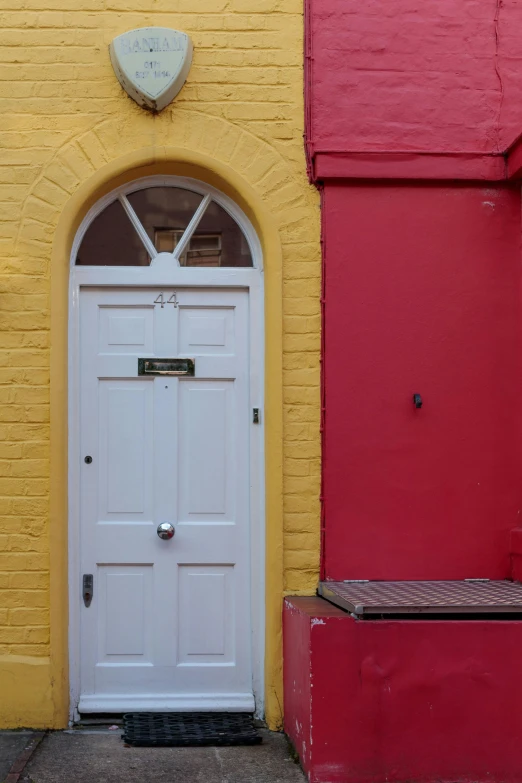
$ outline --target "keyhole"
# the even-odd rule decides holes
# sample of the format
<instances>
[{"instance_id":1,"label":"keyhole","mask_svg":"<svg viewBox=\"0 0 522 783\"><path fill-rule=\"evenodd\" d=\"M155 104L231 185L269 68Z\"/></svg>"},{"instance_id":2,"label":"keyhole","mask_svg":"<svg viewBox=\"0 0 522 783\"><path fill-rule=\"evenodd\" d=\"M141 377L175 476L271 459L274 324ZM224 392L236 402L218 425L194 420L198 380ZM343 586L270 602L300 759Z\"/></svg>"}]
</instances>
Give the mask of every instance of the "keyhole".
<instances>
[{"instance_id":1,"label":"keyhole","mask_svg":"<svg viewBox=\"0 0 522 783\"><path fill-rule=\"evenodd\" d=\"M87 464L91 464L92 462L92 457L88 455L84 458L84 462Z\"/></svg>"}]
</instances>

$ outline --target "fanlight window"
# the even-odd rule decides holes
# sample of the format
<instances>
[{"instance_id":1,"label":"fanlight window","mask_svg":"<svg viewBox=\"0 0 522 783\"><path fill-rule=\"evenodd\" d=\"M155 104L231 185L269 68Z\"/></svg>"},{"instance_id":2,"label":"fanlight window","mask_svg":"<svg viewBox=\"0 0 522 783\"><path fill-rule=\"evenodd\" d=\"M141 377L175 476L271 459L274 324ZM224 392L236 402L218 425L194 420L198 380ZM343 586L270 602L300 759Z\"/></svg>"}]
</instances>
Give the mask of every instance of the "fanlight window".
<instances>
[{"instance_id":1,"label":"fanlight window","mask_svg":"<svg viewBox=\"0 0 522 783\"><path fill-rule=\"evenodd\" d=\"M120 195L93 220L82 239L76 258L76 265L101 266L148 266L158 253L172 253L182 267L253 267L251 252L244 233L233 217L209 195L205 196L182 187L153 186Z\"/></svg>"}]
</instances>

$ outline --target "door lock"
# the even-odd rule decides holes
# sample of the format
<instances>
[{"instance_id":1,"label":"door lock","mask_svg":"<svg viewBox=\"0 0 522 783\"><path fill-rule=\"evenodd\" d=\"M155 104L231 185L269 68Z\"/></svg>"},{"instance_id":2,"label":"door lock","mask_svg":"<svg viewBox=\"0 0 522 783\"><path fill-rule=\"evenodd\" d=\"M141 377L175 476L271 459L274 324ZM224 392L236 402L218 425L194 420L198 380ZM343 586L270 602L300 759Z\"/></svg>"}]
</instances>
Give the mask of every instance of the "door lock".
<instances>
[{"instance_id":1,"label":"door lock","mask_svg":"<svg viewBox=\"0 0 522 783\"><path fill-rule=\"evenodd\" d=\"M90 605L92 600L93 594L93 574L83 574L83 587L82 591L84 604L87 609Z\"/></svg>"}]
</instances>

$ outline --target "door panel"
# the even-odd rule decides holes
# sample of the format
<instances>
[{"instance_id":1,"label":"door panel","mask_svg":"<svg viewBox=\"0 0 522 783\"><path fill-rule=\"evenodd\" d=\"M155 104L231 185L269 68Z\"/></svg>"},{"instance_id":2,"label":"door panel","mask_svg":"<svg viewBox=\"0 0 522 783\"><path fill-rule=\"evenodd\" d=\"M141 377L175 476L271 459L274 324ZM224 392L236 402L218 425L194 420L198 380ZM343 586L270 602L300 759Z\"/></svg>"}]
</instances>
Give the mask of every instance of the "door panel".
<instances>
[{"instance_id":1,"label":"door panel","mask_svg":"<svg viewBox=\"0 0 522 783\"><path fill-rule=\"evenodd\" d=\"M100 380L98 387L99 392L100 452L99 456L100 476L99 513L101 519L128 519L131 514L133 519L139 518L152 519L153 488L152 483L153 447L152 428L153 406L153 389L151 383L123 381L119 382Z\"/></svg>"},{"instance_id":2,"label":"door panel","mask_svg":"<svg viewBox=\"0 0 522 783\"><path fill-rule=\"evenodd\" d=\"M181 355L191 355L195 349L199 355L208 354L212 355L235 354L234 340L235 336L234 308L219 308L211 309L180 307L180 316L179 349Z\"/></svg>"},{"instance_id":3,"label":"door panel","mask_svg":"<svg viewBox=\"0 0 522 783\"><path fill-rule=\"evenodd\" d=\"M233 663L235 640L233 621L235 592L233 566L203 566L181 565L179 569L179 608L180 622L179 645L179 663L194 666L200 664L219 664L224 665Z\"/></svg>"},{"instance_id":4,"label":"door panel","mask_svg":"<svg viewBox=\"0 0 522 783\"><path fill-rule=\"evenodd\" d=\"M100 606L98 618L99 648L98 662L110 664L136 662L150 665L152 656L152 633L151 619L153 611L153 581L152 566L98 566L97 579L100 595Z\"/></svg>"},{"instance_id":5,"label":"door panel","mask_svg":"<svg viewBox=\"0 0 522 783\"><path fill-rule=\"evenodd\" d=\"M178 454L180 463L179 522L183 524L199 521L233 521L233 463L234 445L233 404L234 391L232 381L185 382L180 385L179 408L179 445Z\"/></svg>"},{"instance_id":6,"label":"door panel","mask_svg":"<svg viewBox=\"0 0 522 783\"><path fill-rule=\"evenodd\" d=\"M152 351L154 342L154 307L152 305L138 308L125 306L117 307L99 307L99 353L134 353L135 348L145 351Z\"/></svg>"},{"instance_id":7,"label":"door panel","mask_svg":"<svg viewBox=\"0 0 522 783\"><path fill-rule=\"evenodd\" d=\"M94 574L94 595L90 608L81 606L81 712L132 709L253 709L251 662L250 571L248 293L241 291L177 290L177 306L161 304L160 289L90 289L80 293L81 383L81 572ZM193 357L196 376L137 376L138 358ZM175 537L168 541L158 539L156 527L165 520L175 527ZM85 454L93 456L91 465L82 460Z\"/></svg>"}]
</instances>

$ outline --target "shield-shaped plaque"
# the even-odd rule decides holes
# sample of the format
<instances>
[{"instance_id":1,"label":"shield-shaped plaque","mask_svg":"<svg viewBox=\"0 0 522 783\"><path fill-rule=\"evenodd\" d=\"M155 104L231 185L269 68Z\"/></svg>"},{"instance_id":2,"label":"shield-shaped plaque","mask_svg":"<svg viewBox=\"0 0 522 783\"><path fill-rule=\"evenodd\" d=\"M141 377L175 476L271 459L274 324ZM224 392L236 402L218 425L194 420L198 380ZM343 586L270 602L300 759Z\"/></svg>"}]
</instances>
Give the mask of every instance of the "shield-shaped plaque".
<instances>
[{"instance_id":1,"label":"shield-shaped plaque","mask_svg":"<svg viewBox=\"0 0 522 783\"><path fill-rule=\"evenodd\" d=\"M147 27L129 31L115 38L110 45L110 55L112 64L118 80L129 95L141 106L154 112L159 112L169 104L180 91L185 82L191 65L192 55L192 41L186 33L167 28L155 27Z\"/></svg>"}]
</instances>

